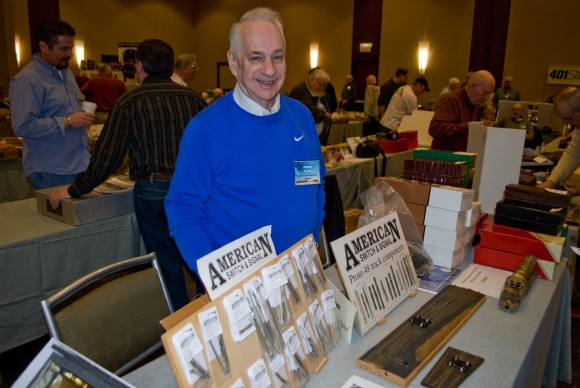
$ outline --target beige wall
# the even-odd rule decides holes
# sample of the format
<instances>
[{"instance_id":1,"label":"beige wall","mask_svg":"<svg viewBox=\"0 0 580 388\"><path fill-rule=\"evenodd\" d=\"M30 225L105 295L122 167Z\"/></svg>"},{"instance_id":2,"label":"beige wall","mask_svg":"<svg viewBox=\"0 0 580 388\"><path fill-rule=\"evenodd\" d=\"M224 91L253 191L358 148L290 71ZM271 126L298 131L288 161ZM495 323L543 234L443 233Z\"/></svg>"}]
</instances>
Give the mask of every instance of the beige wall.
<instances>
[{"instance_id":1,"label":"beige wall","mask_svg":"<svg viewBox=\"0 0 580 388\"><path fill-rule=\"evenodd\" d=\"M578 42L580 17L580 9L578 0L555 0L551 1L527 0L511 0L510 26L508 34L504 72L504 76L512 75L515 81L514 87L519 89L523 100L532 101L542 101L556 91L562 89L562 85L553 85L547 84L547 69L549 65L580 65L580 47Z\"/></svg>"},{"instance_id":2,"label":"beige wall","mask_svg":"<svg viewBox=\"0 0 580 388\"><path fill-rule=\"evenodd\" d=\"M313 41L320 44L320 64L329 72L338 93L350 68L352 37L352 13L354 0L331 0L282 2L273 0L177 0L155 1L129 0L60 0L61 16L77 29L77 38L85 41L85 57L100 61L100 54L116 54L118 41L138 41L153 37L166 40L173 46L176 53L193 52L199 55L201 70L190 86L200 91L216 87L216 62L226 60L227 36L230 25L246 10L259 5L271 6L280 12L286 27L288 71L285 92L304 78L309 66L308 46ZM441 0L409 0L405 2L384 1L379 83L386 81L398 66L408 66L412 79L418 74L416 53L419 40L427 39L430 43L430 59L426 75L430 82L431 92L420 97L419 102L423 104L436 97L451 76L455 76L463 80L468 69L473 15L474 10L473 1ZM549 4L535 0L511 0L512 7L505 62L505 75L513 75L524 100L541 100L562 87L546 85L546 68L550 64L569 65L580 65L580 51L575 41L580 12L575 0L553 0ZM21 0L0 0L4 15L6 55L3 49L0 59L9 63L0 65L0 85L8 86L9 78L17 72L13 49L14 34L20 35L23 48L22 66L30 61L30 53L26 2Z\"/></svg>"}]
</instances>

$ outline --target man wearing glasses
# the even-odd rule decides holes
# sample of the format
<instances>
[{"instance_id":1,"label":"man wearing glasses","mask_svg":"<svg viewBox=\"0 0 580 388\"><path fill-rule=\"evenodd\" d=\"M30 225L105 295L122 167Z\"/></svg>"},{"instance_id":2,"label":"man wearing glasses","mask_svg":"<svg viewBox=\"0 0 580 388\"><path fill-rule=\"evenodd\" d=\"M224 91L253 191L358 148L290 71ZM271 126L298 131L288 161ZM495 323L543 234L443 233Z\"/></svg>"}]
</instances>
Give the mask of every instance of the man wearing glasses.
<instances>
[{"instance_id":1,"label":"man wearing glasses","mask_svg":"<svg viewBox=\"0 0 580 388\"><path fill-rule=\"evenodd\" d=\"M175 62L174 71L171 77L172 81L183 86L187 87L187 83L192 80L195 75L199 69L197 63L197 59L196 55L192 54L182 54L177 57Z\"/></svg>"}]
</instances>

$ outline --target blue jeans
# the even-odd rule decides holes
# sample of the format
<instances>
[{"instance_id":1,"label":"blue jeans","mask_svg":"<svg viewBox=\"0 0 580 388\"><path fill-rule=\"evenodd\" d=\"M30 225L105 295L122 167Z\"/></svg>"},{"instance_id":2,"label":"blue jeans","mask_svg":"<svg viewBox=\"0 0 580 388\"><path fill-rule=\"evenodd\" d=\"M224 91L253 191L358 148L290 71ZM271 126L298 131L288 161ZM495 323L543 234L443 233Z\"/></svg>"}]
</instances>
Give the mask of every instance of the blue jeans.
<instances>
[{"instance_id":1,"label":"blue jeans","mask_svg":"<svg viewBox=\"0 0 580 388\"><path fill-rule=\"evenodd\" d=\"M147 252L155 252L175 310L177 310L187 304L189 300L186 289L184 275L182 267L184 261L173 238L170 236L168 222L165 211L164 203L170 184L170 179L155 179L151 180L137 180L134 189L134 206L140 232Z\"/></svg>"},{"instance_id":2,"label":"blue jeans","mask_svg":"<svg viewBox=\"0 0 580 388\"><path fill-rule=\"evenodd\" d=\"M64 175L56 174L45 172L36 172L31 174L26 177L33 187L36 190L59 186L69 185L73 183L75 179L78 174L74 174Z\"/></svg>"}]
</instances>

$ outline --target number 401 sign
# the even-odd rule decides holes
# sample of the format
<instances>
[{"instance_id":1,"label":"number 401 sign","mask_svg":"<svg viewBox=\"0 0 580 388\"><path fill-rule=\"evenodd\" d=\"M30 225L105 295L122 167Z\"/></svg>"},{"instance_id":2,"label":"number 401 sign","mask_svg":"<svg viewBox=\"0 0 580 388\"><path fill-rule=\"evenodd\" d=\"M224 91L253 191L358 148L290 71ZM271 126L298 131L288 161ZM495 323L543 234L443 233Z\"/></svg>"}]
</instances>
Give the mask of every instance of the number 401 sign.
<instances>
[{"instance_id":1,"label":"number 401 sign","mask_svg":"<svg viewBox=\"0 0 580 388\"><path fill-rule=\"evenodd\" d=\"M580 66L549 66L548 71L547 79L547 83L554 84L576 85L580 85Z\"/></svg>"}]
</instances>

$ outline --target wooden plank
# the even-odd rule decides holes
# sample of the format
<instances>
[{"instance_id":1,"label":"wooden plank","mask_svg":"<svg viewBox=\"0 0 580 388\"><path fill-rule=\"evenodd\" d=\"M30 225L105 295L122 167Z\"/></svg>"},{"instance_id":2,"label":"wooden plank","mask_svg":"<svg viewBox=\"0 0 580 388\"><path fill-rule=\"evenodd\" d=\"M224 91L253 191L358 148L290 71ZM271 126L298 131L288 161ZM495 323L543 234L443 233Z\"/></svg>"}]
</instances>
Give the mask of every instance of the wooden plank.
<instances>
[{"instance_id":1,"label":"wooden plank","mask_svg":"<svg viewBox=\"0 0 580 388\"><path fill-rule=\"evenodd\" d=\"M485 295L475 291L449 285L424 305L414 314L400 325L386 337L357 360L358 367L403 387L407 386L412 380L431 359L465 323L485 301Z\"/></svg>"}]
</instances>

